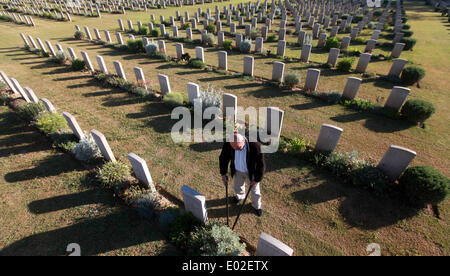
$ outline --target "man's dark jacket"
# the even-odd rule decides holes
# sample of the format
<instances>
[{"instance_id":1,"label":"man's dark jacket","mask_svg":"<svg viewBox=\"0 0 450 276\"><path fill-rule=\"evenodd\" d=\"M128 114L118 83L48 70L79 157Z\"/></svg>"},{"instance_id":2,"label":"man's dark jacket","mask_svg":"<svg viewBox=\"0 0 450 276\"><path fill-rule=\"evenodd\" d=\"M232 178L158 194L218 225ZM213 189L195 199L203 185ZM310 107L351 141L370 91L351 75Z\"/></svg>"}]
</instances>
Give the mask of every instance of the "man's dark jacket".
<instances>
[{"instance_id":1,"label":"man's dark jacket","mask_svg":"<svg viewBox=\"0 0 450 276\"><path fill-rule=\"evenodd\" d=\"M261 146L259 142L248 142L246 139L247 151L246 158L247 168L249 175L250 181L261 182L265 171L265 166L264 155L261 151ZM235 160L235 150L231 146L229 142L225 142L223 146L222 151L219 157L220 171L220 175L226 175L228 171L228 165L231 160L230 170L231 168L231 176L234 176L236 170L234 162Z\"/></svg>"}]
</instances>

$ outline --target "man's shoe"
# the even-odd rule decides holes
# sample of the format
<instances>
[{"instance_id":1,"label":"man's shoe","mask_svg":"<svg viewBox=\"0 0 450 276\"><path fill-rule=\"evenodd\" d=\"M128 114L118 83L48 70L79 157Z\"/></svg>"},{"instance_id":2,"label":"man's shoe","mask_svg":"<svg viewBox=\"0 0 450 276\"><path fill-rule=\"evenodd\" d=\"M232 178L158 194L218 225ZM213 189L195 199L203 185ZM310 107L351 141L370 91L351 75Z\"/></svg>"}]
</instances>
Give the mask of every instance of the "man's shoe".
<instances>
[{"instance_id":1,"label":"man's shoe","mask_svg":"<svg viewBox=\"0 0 450 276\"><path fill-rule=\"evenodd\" d=\"M237 204L238 204L242 201L240 200L239 200L235 195L232 200L232 203Z\"/></svg>"},{"instance_id":2,"label":"man's shoe","mask_svg":"<svg viewBox=\"0 0 450 276\"><path fill-rule=\"evenodd\" d=\"M256 211L257 216L260 217L261 217L263 213L262 209L255 209Z\"/></svg>"}]
</instances>

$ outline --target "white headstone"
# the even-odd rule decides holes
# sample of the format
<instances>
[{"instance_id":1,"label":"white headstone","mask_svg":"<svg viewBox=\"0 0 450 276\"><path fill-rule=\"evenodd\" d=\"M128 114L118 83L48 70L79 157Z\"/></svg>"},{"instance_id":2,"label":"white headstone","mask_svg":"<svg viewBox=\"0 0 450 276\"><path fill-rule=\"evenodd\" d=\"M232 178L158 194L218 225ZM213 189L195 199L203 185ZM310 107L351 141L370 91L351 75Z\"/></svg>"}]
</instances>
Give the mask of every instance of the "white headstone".
<instances>
[{"instance_id":1,"label":"white headstone","mask_svg":"<svg viewBox=\"0 0 450 276\"><path fill-rule=\"evenodd\" d=\"M107 161L116 162L116 160L113 153L112 152L108 143L105 136L100 132L94 129L95 130L91 130L91 134L100 150L102 154Z\"/></svg>"}]
</instances>

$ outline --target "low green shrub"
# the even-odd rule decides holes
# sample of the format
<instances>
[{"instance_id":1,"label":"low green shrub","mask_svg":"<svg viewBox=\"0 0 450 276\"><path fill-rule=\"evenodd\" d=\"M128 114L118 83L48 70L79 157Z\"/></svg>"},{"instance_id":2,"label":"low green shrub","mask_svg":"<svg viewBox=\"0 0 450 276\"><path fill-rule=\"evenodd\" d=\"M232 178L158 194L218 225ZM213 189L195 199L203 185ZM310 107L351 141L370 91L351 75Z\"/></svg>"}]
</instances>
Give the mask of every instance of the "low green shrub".
<instances>
[{"instance_id":1,"label":"low green shrub","mask_svg":"<svg viewBox=\"0 0 450 276\"><path fill-rule=\"evenodd\" d=\"M354 62L354 59L352 58L344 58L338 62L336 66L337 70L341 71L342 72L349 72L351 69Z\"/></svg>"},{"instance_id":2,"label":"low green shrub","mask_svg":"<svg viewBox=\"0 0 450 276\"><path fill-rule=\"evenodd\" d=\"M187 251L190 238L191 238L191 234L195 229L197 227L201 226L202 222L198 219L190 212L187 212L182 215L177 217L169 226L168 237L170 242L182 250Z\"/></svg>"},{"instance_id":3,"label":"low green shrub","mask_svg":"<svg viewBox=\"0 0 450 276\"><path fill-rule=\"evenodd\" d=\"M45 112L38 118L35 124L37 128L41 131L46 135L48 135L61 129L64 129L68 127L67 123L64 117L56 113L53 113Z\"/></svg>"},{"instance_id":4,"label":"low green shrub","mask_svg":"<svg viewBox=\"0 0 450 276\"><path fill-rule=\"evenodd\" d=\"M436 205L445 200L450 191L450 179L442 174L438 171L428 166L414 166L406 169L402 176L400 177L399 182L404 189L405 195L411 204L422 207L427 204L432 204Z\"/></svg>"},{"instance_id":5,"label":"low green shrub","mask_svg":"<svg viewBox=\"0 0 450 276\"><path fill-rule=\"evenodd\" d=\"M244 40L242 41L241 41L240 45L239 49L240 47L240 52L243 53L250 53L251 48L252 44L251 46L251 41L249 40Z\"/></svg>"},{"instance_id":6,"label":"low green shrub","mask_svg":"<svg viewBox=\"0 0 450 276\"><path fill-rule=\"evenodd\" d=\"M126 182L131 175L131 170L130 166L120 161L114 162L107 162L99 169L97 173L97 177L101 184L106 188L112 188L116 186L123 186L123 183Z\"/></svg>"},{"instance_id":7,"label":"low green shrub","mask_svg":"<svg viewBox=\"0 0 450 276\"><path fill-rule=\"evenodd\" d=\"M155 43L150 43L145 46L145 49L148 56L153 56L157 53L158 49L158 45Z\"/></svg>"},{"instance_id":8,"label":"low green shrub","mask_svg":"<svg viewBox=\"0 0 450 276\"><path fill-rule=\"evenodd\" d=\"M411 26L408 24L403 24L402 29L405 30L409 30Z\"/></svg>"},{"instance_id":9,"label":"low green shrub","mask_svg":"<svg viewBox=\"0 0 450 276\"><path fill-rule=\"evenodd\" d=\"M80 71L85 69L86 68L86 64L84 60L78 59L74 59L72 62L72 63L71 67L73 71Z\"/></svg>"},{"instance_id":10,"label":"low green shrub","mask_svg":"<svg viewBox=\"0 0 450 276\"><path fill-rule=\"evenodd\" d=\"M151 33L150 33L152 37L159 37L160 35L160 30L155 28L153 29L152 29Z\"/></svg>"},{"instance_id":11,"label":"low green shrub","mask_svg":"<svg viewBox=\"0 0 450 276\"><path fill-rule=\"evenodd\" d=\"M386 194L390 183L388 178L379 167L367 163L363 163L351 172L351 181L353 185L366 188L373 189L377 194L382 195Z\"/></svg>"},{"instance_id":12,"label":"low green shrub","mask_svg":"<svg viewBox=\"0 0 450 276\"><path fill-rule=\"evenodd\" d=\"M403 30L402 32L404 33L404 37L410 37L415 33L413 31L409 30Z\"/></svg>"},{"instance_id":13,"label":"low green shrub","mask_svg":"<svg viewBox=\"0 0 450 276\"><path fill-rule=\"evenodd\" d=\"M413 38L409 37L405 37L403 38L402 38L401 42L404 43L405 43L404 50L412 50L417 42L417 40Z\"/></svg>"},{"instance_id":14,"label":"low green shrub","mask_svg":"<svg viewBox=\"0 0 450 276\"><path fill-rule=\"evenodd\" d=\"M60 129L50 134L50 138L51 138L55 146L68 152L72 152L74 150L75 146L77 143L77 138L70 129Z\"/></svg>"},{"instance_id":15,"label":"low green shrub","mask_svg":"<svg viewBox=\"0 0 450 276\"><path fill-rule=\"evenodd\" d=\"M276 36L277 35L268 35L266 39L266 42L275 42L277 41Z\"/></svg>"},{"instance_id":16,"label":"low green shrub","mask_svg":"<svg viewBox=\"0 0 450 276\"><path fill-rule=\"evenodd\" d=\"M216 32L216 26L212 23L211 23L207 25L206 28L207 32L213 34Z\"/></svg>"},{"instance_id":17,"label":"low green shrub","mask_svg":"<svg viewBox=\"0 0 450 276\"><path fill-rule=\"evenodd\" d=\"M183 94L175 92L170 92L163 96L164 103L168 104L170 106L174 107L178 106L182 106L184 101L184 97Z\"/></svg>"},{"instance_id":18,"label":"low green shrub","mask_svg":"<svg viewBox=\"0 0 450 276\"><path fill-rule=\"evenodd\" d=\"M375 109L375 105L371 102L366 100L360 99L355 99L351 100L343 100L342 104L347 107L353 109L361 111L371 111Z\"/></svg>"},{"instance_id":19,"label":"low green shrub","mask_svg":"<svg viewBox=\"0 0 450 276\"><path fill-rule=\"evenodd\" d=\"M188 63L188 65L189 67L202 69L205 68L206 65L202 60L198 59L190 59Z\"/></svg>"},{"instance_id":20,"label":"low green shrub","mask_svg":"<svg viewBox=\"0 0 450 276\"><path fill-rule=\"evenodd\" d=\"M211 33L206 33L208 34L204 35L203 39L203 43L205 46L209 46L210 47L214 46L215 42L215 36Z\"/></svg>"},{"instance_id":21,"label":"low green shrub","mask_svg":"<svg viewBox=\"0 0 450 276\"><path fill-rule=\"evenodd\" d=\"M127 41L128 50L133 53L138 53L145 52L144 46L143 43L142 39L134 40L131 39Z\"/></svg>"},{"instance_id":22,"label":"low green shrub","mask_svg":"<svg viewBox=\"0 0 450 276\"><path fill-rule=\"evenodd\" d=\"M293 88L297 85L298 85L300 81L300 77L298 73L299 72L291 71L289 72L287 72L284 77L284 85L292 89Z\"/></svg>"},{"instance_id":23,"label":"low green shrub","mask_svg":"<svg viewBox=\"0 0 450 276\"><path fill-rule=\"evenodd\" d=\"M148 27L144 26L142 26L138 29L137 34L140 35L147 35L149 31Z\"/></svg>"},{"instance_id":24,"label":"low green shrub","mask_svg":"<svg viewBox=\"0 0 450 276\"><path fill-rule=\"evenodd\" d=\"M86 36L84 32L80 31L75 31L74 36L76 39L81 40L85 39Z\"/></svg>"},{"instance_id":25,"label":"low green shrub","mask_svg":"<svg viewBox=\"0 0 450 276\"><path fill-rule=\"evenodd\" d=\"M402 70L401 77L402 82L407 85L412 85L422 80L426 73L424 69L416 66L407 66Z\"/></svg>"},{"instance_id":26,"label":"low green shrub","mask_svg":"<svg viewBox=\"0 0 450 276\"><path fill-rule=\"evenodd\" d=\"M226 50L232 50L232 42L233 44L232 40L224 40L222 44L223 48Z\"/></svg>"},{"instance_id":27,"label":"low green shrub","mask_svg":"<svg viewBox=\"0 0 450 276\"><path fill-rule=\"evenodd\" d=\"M75 145L74 150L75 158L81 161L88 162L90 162L101 156L101 153L95 141L91 135L84 135L80 141Z\"/></svg>"},{"instance_id":28,"label":"low green shrub","mask_svg":"<svg viewBox=\"0 0 450 276\"><path fill-rule=\"evenodd\" d=\"M46 112L46 110L45 106L41 103L27 102L29 103L25 102L20 104L16 107L16 111L19 116L20 117L26 121L29 122L35 121L42 113Z\"/></svg>"},{"instance_id":29,"label":"low green shrub","mask_svg":"<svg viewBox=\"0 0 450 276\"><path fill-rule=\"evenodd\" d=\"M435 108L432 103L422 100L414 99L412 100L408 100L403 106L401 110L401 114L410 121L414 122L415 123L422 123L424 122L434 114L435 110Z\"/></svg>"},{"instance_id":30,"label":"low green shrub","mask_svg":"<svg viewBox=\"0 0 450 276\"><path fill-rule=\"evenodd\" d=\"M337 37L330 37L326 39L325 47L328 51L329 50L332 48L339 48L340 46L340 45L339 41Z\"/></svg>"},{"instance_id":31,"label":"low green shrub","mask_svg":"<svg viewBox=\"0 0 450 276\"><path fill-rule=\"evenodd\" d=\"M367 43L367 40L365 38L361 37L358 37L353 40L353 44L358 45L363 45Z\"/></svg>"},{"instance_id":32,"label":"low green shrub","mask_svg":"<svg viewBox=\"0 0 450 276\"><path fill-rule=\"evenodd\" d=\"M196 256L239 256L245 249L245 244L240 242L240 237L227 226L222 226L217 222L215 223L208 223L205 225L200 227L196 227L188 243L188 254Z\"/></svg>"},{"instance_id":33,"label":"low green shrub","mask_svg":"<svg viewBox=\"0 0 450 276\"><path fill-rule=\"evenodd\" d=\"M171 207L160 210L158 220L160 229L161 229L163 233L167 233L169 229L172 224L180 215L179 209L174 207Z\"/></svg>"}]
</instances>

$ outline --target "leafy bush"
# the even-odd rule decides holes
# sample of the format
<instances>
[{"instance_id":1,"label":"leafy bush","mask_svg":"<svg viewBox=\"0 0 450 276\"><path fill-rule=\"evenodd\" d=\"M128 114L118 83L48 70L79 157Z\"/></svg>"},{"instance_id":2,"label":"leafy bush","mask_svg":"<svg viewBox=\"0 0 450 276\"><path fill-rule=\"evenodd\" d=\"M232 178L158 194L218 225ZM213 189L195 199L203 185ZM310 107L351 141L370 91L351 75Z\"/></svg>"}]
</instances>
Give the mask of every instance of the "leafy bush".
<instances>
[{"instance_id":1,"label":"leafy bush","mask_svg":"<svg viewBox=\"0 0 450 276\"><path fill-rule=\"evenodd\" d=\"M86 64L84 60L78 59L74 59L71 66L72 70L76 71L80 71L85 69L86 68Z\"/></svg>"},{"instance_id":2,"label":"leafy bush","mask_svg":"<svg viewBox=\"0 0 450 276\"><path fill-rule=\"evenodd\" d=\"M54 57L52 57L52 60L57 63L61 64L65 64L68 60L68 58L66 54L64 53L66 52L61 51L57 51Z\"/></svg>"},{"instance_id":3,"label":"leafy bush","mask_svg":"<svg viewBox=\"0 0 450 276\"><path fill-rule=\"evenodd\" d=\"M370 111L375 109L375 105L371 102L366 100L360 99L355 99L351 100L345 100L343 101L343 105L349 108L362 111Z\"/></svg>"},{"instance_id":4,"label":"leafy bush","mask_svg":"<svg viewBox=\"0 0 450 276\"><path fill-rule=\"evenodd\" d=\"M373 22L369 22L367 26L369 29L374 29L375 27L375 23Z\"/></svg>"},{"instance_id":5,"label":"leafy bush","mask_svg":"<svg viewBox=\"0 0 450 276\"><path fill-rule=\"evenodd\" d=\"M140 35L147 35L149 31L148 28L149 27L143 26L142 26L138 29L137 34Z\"/></svg>"},{"instance_id":6,"label":"leafy bush","mask_svg":"<svg viewBox=\"0 0 450 276\"><path fill-rule=\"evenodd\" d=\"M338 62L336 67L337 69L338 70L342 72L349 72L351 69L354 62L354 59L352 58L344 58Z\"/></svg>"},{"instance_id":7,"label":"leafy bush","mask_svg":"<svg viewBox=\"0 0 450 276\"><path fill-rule=\"evenodd\" d=\"M50 134L50 136L53 141L55 146L64 150L68 152L72 152L74 148L77 143L77 138L70 129L60 129Z\"/></svg>"},{"instance_id":8,"label":"leafy bush","mask_svg":"<svg viewBox=\"0 0 450 276\"><path fill-rule=\"evenodd\" d=\"M158 50L159 47L158 46L156 43L149 43L149 44L145 46L145 49L148 56L154 56Z\"/></svg>"},{"instance_id":9,"label":"leafy bush","mask_svg":"<svg viewBox=\"0 0 450 276\"><path fill-rule=\"evenodd\" d=\"M160 59L168 61L168 58L166 54L162 52L157 52L154 57L158 59Z\"/></svg>"},{"instance_id":10,"label":"leafy bush","mask_svg":"<svg viewBox=\"0 0 450 276\"><path fill-rule=\"evenodd\" d=\"M370 164L364 163L357 168L353 170L351 174L352 184L359 187L363 187L375 190L376 194L386 194L387 190L389 186L389 180L379 167Z\"/></svg>"},{"instance_id":11,"label":"leafy bush","mask_svg":"<svg viewBox=\"0 0 450 276\"><path fill-rule=\"evenodd\" d=\"M405 43L404 50L412 50L415 45L417 41L416 39L409 37L405 37L403 38L402 38L401 42L404 43Z\"/></svg>"},{"instance_id":12,"label":"leafy bush","mask_svg":"<svg viewBox=\"0 0 450 276\"><path fill-rule=\"evenodd\" d=\"M161 34L159 29L153 28L155 29L152 29L151 33L150 33L152 37L159 37L160 35Z\"/></svg>"},{"instance_id":13,"label":"leafy bush","mask_svg":"<svg viewBox=\"0 0 450 276\"><path fill-rule=\"evenodd\" d=\"M300 76L299 76L298 72L294 71L291 71L286 73L284 79L284 83L287 87L292 88L299 84L300 80Z\"/></svg>"},{"instance_id":14,"label":"leafy bush","mask_svg":"<svg viewBox=\"0 0 450 276\"><path fill-rule=\"evenodd\" d=\"M212 85L208 84L206 88L207 89L201 88L200 89L200 94L199 99L201 100L202 104L202 109L204 112L206 108L211 107L215 107L220 108L222 101L222 96L223 92L220 90L216 89L216 87Z\"/></svg>"},{"instance_id":15,"label":"leafy bush","mask_svg":"<svg viewBox=\"0 0 450 276\"><path fill-rule=\"evenodd\" d=\"M350 176L355 166L357 159L357 152L355 151L350 153L346 153L332 152L326 155L322 165L327 169L333 174L338 176L346 178Z\"/></svg>"},{"instance_id":16,"label":"leafy bush","mask_svg":"<svg viewBox=\"0 0 450 276\"><path fill-rule=\"evenodd\" d=\"M310 92L315 96L318 97L323 100L330 104L335 104L341 101L341 95L339 92L333 91L320 92L312 91L314 92Z\"/></svg>"},{"instance_id":17,"label":"leafy bush","mask_svg":"<svg viewBox=\"0 0 450 276\"><path fill-rule=\"evenodd\" d=\"M361 20L362 22L362 20L364 16L360 14L361 15L357 15L353 17L352 22L353 23L359 23Z\"/></svg>"},{"instance_id":18,"label":"leafy bush","mask_svg":"<svg viewBox=\"0 0 450 276\"><path fill-rule=\"evenodd\" d=\"M217 223L209 223L204 226L196 228L189 242L189 255L214 256L238 256L243 252L246 244L240 243L240 237L227 226L222 226Z\"/></svg>"},{"instance_id":19,"label":"leafy bush","mask_svg":"<svg viewBox=\"0 0 450 276\"><path fill-rule=\"evenodd\" d=\"M198 68L202 69L205 68L206 65L205 64L202 60L198 59L190 59L188 63L188 66L194 68Z\"/></svg>"},{"instance_id":20,"label":"leafy bush","mask_svg":"<svg viewBox=\"0 0 450 276\"><path fill-rule=\"evenodd\" d=\"M286 143L286 147L287 151L291 152L295 154L299 154L304 152L310 145L310 142L306 140L303 138L294 138Z\"/></svg>"},{"instance_id":21,"label":"leafy bush","mask_svg":"<svg viewBox=\"0 0 450 276\"><path fill-rule=\"evenodd\" d=\"M171 92L166 94L163 99L165 103L169 105L170 106L174 107L183 105L184 98L183 94L175 92Z\"/></svg>"},{"instance_id":22,"label":"leafy bush","mask_svg":"<svg viewBox=\"0 0 450 276\"><path fill-rule=\"evenodd\" d=\"M195 228L202 225L202 222L198 219L190 212L187 212L182 215L177 217L171 224L169 228L169 232L168 234L170 242L179 248L183 250L187 250L190 237L191 237L191 232L193 232Z\"/></svg>"},{"instance_id":23,"label":"leafy bush","mask_svg":"<svg viewBox=\"0 0 450 276\"><path fill-rule=\"evenodd\" d=\"M403 30L409 30L411 26L408 24L404 24L402 27Z\"/></svg>"},{"instance_id":24,"label":"leafy bush","mask_svg":"<svg viewBox=\"0 0 450 276\"><path fill-rule=\"evenodd\" d=\"M276 42L276 40L277 40L275 35L268 35L266 39L267 42Z\"/></svg>"},{"instance_id":25,"label":"leafy bush","mask_svg":"<svg viewBox=\"0 0 450 276\"><path fill-rule=\"evenodd\" d=\"M76 39L80 40L85 39L86 36L85 33L84 33L81 31L75 31L74 36Z\"/></svg>"},{"instance_id":26,"label":"leafy bush","mask_svg":"<svg viewBox=\"0 0 450 276\"><path fill-rule=\"evenodd\" d=\"M425 70L422 68L415 66L407 66L402 70L401 79L403 83L407 85L411 85L420 81L425 75Z\"/></svg>"},{"instance_id":27,"label":"leafy bush","mask_svg":"<svg viewBox=\"0 0 450 276\"><path fill-rule=\"evenodd\" d=\"M249 40L243 40L242 42L241 40L240 47L240 52L243 53L250 53L251 48L252 44L251 46L251 41Z\"/></svg>"},{"instance_id":28,"label":"leafy bush","mask_svg":"<svg viewBox=\"0 0 450 276\"><path fill-rule=\"evenodd\" d=\"M145 52L143 41L139 39L137 40L132 40L132 39L127 41L128 50L133 53L136 53Z\"/></svg>"},{"instance_id":29,"label":"leafy bush","mask_svg":"<svg viewBox=\"0 0 450 276\"><path fill-rule=\"evenodd\" d=\"M215 36L211 33L206 33L208 34L204 35L203 40L203 44L210 47L214 46L215 42Z\"/></svg>"},{"instance_id":30,"label":"leafy bush","mask_svg":"<svg viewBox=\"0 0 450 276\"><path fill-rule=\"evenodd\" d=\"M340 46L340 45L339 41L337 37L330 37L326 39L325 47L328 51L329 50L332 48L339 48Z\"/></svg>"},{"instance_id":31,"label":"leafy bush","mask_svg":"<svg viewBox=\"0 0 450 276\"><path fill-rule=\"evenodd\" d=\"M12 99L12 95L7 91L1 91L4 88L0 88L0 101L0 105L7 105L10 101ZM0 87L4 84L0 82Z\"/></svg>"},{"instance_id":32,"label":"leafy bush","mask_svg":"<svg viewBox=\"0 0 450 276\"><path fill-rule=\"evenodd\" d=\"M361 52L359 49L353 48L349 48L346 52L347 55L350 56L360 56Z\"/></svg>"},{"instance_id":33,"label":"leafy bush","mask_svg":"<svg viewBox=\"0 0 450 276\"><path fill-rule=\"evenodd\" d=\"M36 103L32 102L26 103L19 104L16 109L16 111L19 116L20 117L28 122L30 122L36 120L41 114L42 113L46 112L46 110L45 106L41 103Z\"/></svg>"},{"instance_id":34,"label":"leafy bush","mask_svg":"<svg viewBox=\"0 0 450 276\"><path fill-rule=\"evenodd\" d=\"M411 37L412 36L414 32L409 30L403 30L402 32L404 33L404 37Z\"/></svg>"},{"instance_id":35,"label":"leafy bush","mask_svg":"<svg viewBox=\"0 0 450 276\"><path fill-rule=\"evenodd\" d=\"M364 38L362 37L358 37L353 40L353 44L360 45L366 44L367 42L368 41Z\"/></svg>"},{"instance_id":36,"label":"leafy bush","mask_svg":"<svg viewBox=\"0 0 450 276\"><path fill-rule=\"evenodd\" d=\"M67 123L64 117L56 113L49 113L47 112L40 115L35 124L37 128L41 131L46 135L48 135L61 129L64 129L68 127Z\"/></svg>"},{"instance_id":37,"label":"leafy bush","mask_svg":"<svg viewBox=\"0 0 450 276\"><path fill-rule=\"evenodd\" d=\"M400 178L399 182L404 188L406 196L412 205L423 206L430 203L435 205L443 201L448 196L450 189L450 179L436 170L428 166L414 166L408 168Z\"/></svg>"},{"instance_id":38,"label":"leafy bush","mask_svg":"<svg viewBox=\"0 0 450 276\"><path fill-rule=\"evenodd\" d=\"M111 188L117 186L122 186L124 182L126 182L131 175L131 168L126 164L117 160L116 162L107 162L98 170L97 177L104 187Z\"/></svg>"},{"instance_id":39,"label":"leafy bush","mask_svg":"<svg viewBox=\"0 0 450 276\"><path fill-rule=\"evenodd\" d=\"M145 218L150 219L153 215L156 210L160 208L160 204L158 199L156 195L150 192L144 192L146 193L142 193L135 199L133 207L137 209L138 214Z\"/></svg>"},{"instance_id":40,"label":"leafy bush","mask_svg":"<svg viewBox=\"0 0 450 276\"><path fill-rule=\"evenodd\" d=\"M216 32L216 26L212 23L211 23L207 25L206 28L207 32L213 34Z\"/></svg>"},{"instance_id":41,"label":"leafy bush","mask_svg":"<svg viewBox=\"0 0 450 276\"><path fill-rule=\"evenodd\" d=\"M84 135L80 141L76 144L74 148L75 158L81 161L88 162L89 162L101 156L101 153L92 136L90 134L88 135Z\"/></svg>"},{"instance_id":42,"label":"leafy bush","mask_svg":"<svg viewBox=\"0 0 450 276\"><path fill-rule=\"evenodd\" d=\"M223 48L226 50L232 50L232 42L233 44L232 40L224 40L222 44Z\"/></svg>"},{"instance_id":43,"label":"leafy bush","mask_svg":"<svg viewBox=\"0 0 450 276\"><path fill-rule=\"evenodd\" d=\"M401 110L401 114L409 120L416 123L422 123L424 122L434 114L435 110L435 109L432 103L422 100L408 100L403 106Z\"/></svg>"}]
</instances>

